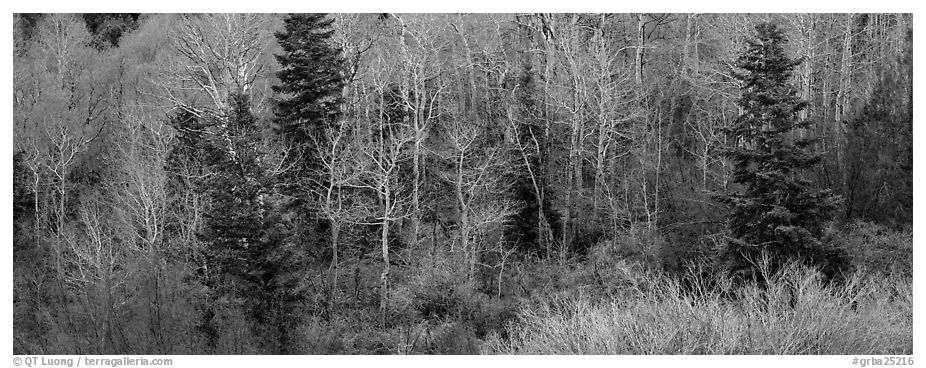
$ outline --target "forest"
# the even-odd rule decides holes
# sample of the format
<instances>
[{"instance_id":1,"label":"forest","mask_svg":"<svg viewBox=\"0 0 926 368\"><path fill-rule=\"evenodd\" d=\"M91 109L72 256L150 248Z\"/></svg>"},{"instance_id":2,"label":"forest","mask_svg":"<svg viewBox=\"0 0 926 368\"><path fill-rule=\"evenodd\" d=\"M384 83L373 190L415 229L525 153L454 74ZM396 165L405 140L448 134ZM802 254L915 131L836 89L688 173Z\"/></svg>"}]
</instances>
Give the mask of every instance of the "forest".
<instances>
[{"instance_id":1,"label":"forest","mask_svg":"<svg viewBox=\"0 0 926 368\"><path fill-rule=\"evenodd\" d=\"M913 93L912 14L13 14L13 353L22 354L912 354Z\"/></svg>"}]
</instances>

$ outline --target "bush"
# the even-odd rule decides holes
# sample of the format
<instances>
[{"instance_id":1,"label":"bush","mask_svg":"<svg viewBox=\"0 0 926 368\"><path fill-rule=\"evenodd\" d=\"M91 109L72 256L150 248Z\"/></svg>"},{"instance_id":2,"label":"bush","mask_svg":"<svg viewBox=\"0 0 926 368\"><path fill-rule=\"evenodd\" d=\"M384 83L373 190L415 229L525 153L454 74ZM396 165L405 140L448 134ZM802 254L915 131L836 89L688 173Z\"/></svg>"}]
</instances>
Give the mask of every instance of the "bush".
<instances>
[{"instance_id":1,"label":"bush","mask_svg":"<svg viewBox=\"0 0 926 368\"><path fill-rule=\"evenodd\" d=\"M686 293L676 280L663 276L654 281L655 287L630 300L616 298L595 304L590 297L563 298L551 303L532 303L520 311L517 321L509 326L507 339L499 334L489 336L484 352L508 354L912 354L912 280L901 278L870 278L862 274L853 274L843 284L824 286L822 275L807 268L790 266L773 276L765 288L749 286L735 290L732 299L720 287L695 296ZM730 282L714 282L720 286Z\"/></svg>"},{"instance_id":2,"label":"bush","mask_svg":"<svg viewBox=\"0 0 926 368\"><path fill-rule=\"evenodd\" d=\"M417 328L427 332L426 346L425 350L436 353L475 353L475 341L493 332L503 331L507 322L515 317L517 309L514 302L494 298L477 290L467 280L465 267L456 267L451 261L438 257L421 260L417 273L411 276L405 285L396 288L395 296L406 301L398 304L407 305L410 310L405 314L416 316L408 319L402 326L413 326L425 324ZM408 338L421 344L421 338L417 337L418 332L414 338Z\"/></svg>"},{"instance_id":3,"label":"bush","mask_svg":"<svg viewBox=\"0 0 926 368\"><path fill-rule=\"evenodd\" d=\"M912 229L897 231L869 222L858 221L849 225L842 231L832 231L829 235L829 241L834 247L844 250L853 266L865 272L885 274L897 273L907 277L912 277L913 261L912 254L913 238Z\"/></svg>"},{"instance_id":4,"label":"bush","mask_svg":"<svg viewBox=\"0 0 926 368\"><path fill-rule=\"evenodd\" d=\"M657 230L647 228L643 226L634 226L613 239L601 241L589 251L589 257L600 259L613 259L630 260L653 269L662 269L667 261L671 261L671 250L666 240Z\"/></svg>"},{"instance_id":5,"label":"bush","mask_svg":"<svg viewBox=\"0 0 926 368\"><path fill-rule=\"evenodd\" d=\"M656 273L655 268L647 267L644 258L635 257L640 249L662 249L662 247L656 248L652 245L662 245L660 238L652 236L652 232L641 230L628 235L617 241L610 241L602 242L591 249L588 256L587 265L581 265L575 270L579 275L578 284L594 285L593 295L602 295L622 296L637 295L650 288L651 275ZM648 242L652 243L649 248L642 246Z\"/></svg>"},{"instance_id":6,"label":"bush","mask_svg":"<svg viewBox=\"0 0 926 368\"><path fill-rule=\"evenodd\" d=\"M424 318L430 320L445 320L457 315L463 301L466 297L468 285L460 280L465 280L464 276L454 270L448 262L434 259L421 265L419 272L414 275L409 282L408 287L412 299L411 306Z\"/></svg>"}]
</instances>

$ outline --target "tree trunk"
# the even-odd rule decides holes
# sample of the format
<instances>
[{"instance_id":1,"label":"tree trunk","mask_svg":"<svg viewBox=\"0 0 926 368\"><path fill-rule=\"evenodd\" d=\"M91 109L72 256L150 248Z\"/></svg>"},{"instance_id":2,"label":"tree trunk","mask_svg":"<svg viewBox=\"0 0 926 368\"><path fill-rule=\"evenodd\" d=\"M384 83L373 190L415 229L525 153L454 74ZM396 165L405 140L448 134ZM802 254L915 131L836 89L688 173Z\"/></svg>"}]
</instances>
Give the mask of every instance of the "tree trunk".
<instances>
[{"instance_id":1,"label":"tree trunk","mask_svg":"<svg viewBox=\"0 0 926 368\"><path fill-rule=\"evenodd\" d=\"M841 172L841 180L843 184L843 193L845 193L848 171L844 162L846 140L847 136L846 125L843 121L847 119L847 110L850 99L851 78L852 70L852 27L854 15L850 13L847 17L844 38L840 79L839 93L837 97L836 108L836 119L835 123L836 131L836 148L837 158L836 163Z\"/></svg>"},{"instance_id":2,"label":"tree trunk","mask_svg":"<svg viewBox=\"0 0 926 368\"><path fill-rule=\"evenodd\" d=\"M654 195L654 220L649 225L650 229L651 229L658 224L659 212L659 196L660 178L662 159L662 142L661 119L657 119L656 123L657 125L657 140L656 144L657 152L657 158L655 172Z\"/></svg>"},{"instance_id":3,"label":"tree trunk","mask_svg":"<svg viewBox=\"0 0 926 368\"><path fill-rule=\"evenodd\" d=\"M691 66L689 51L689 47L691 46L691 41L692 31L694 23L694 19L698 14L688 14L686 18L686 26L685 41L683 51L682 67L681 68L683 75L687 75L693 68Z\"/></svg>"},{"instance_id":4,"label":"tree trunk","mask_svg":"<svg viewBox=\"0 0 926 368\"><path fill-rule=\"evenodd\" d=\"M812 82L813 70L814 48L814 31L816 20L815 15L810 14L809 24L804 24L804 35L805 59L802 67L803 71L802 76L802 89L801 98L811 104L812 102ZM809 118L810 104L807 108L801 110L800 115L801 120L805 120ZM799 130L802 138L804 134L804 129Z\"/></svg>"},{"instance_id":5,"label":"tree trunk","mask_svg":"<svg viewBox=\"0 0 926 368\"><path fill-rule=\"evenodd\" d=\"M389 248L388 239L389 231L388 227L389 223L388 220L390 216L390 196L391 194L388 185L386 183L383 197L384 199L384 205L383 216L381 222L381 242L383 262L383 269L381 275L381 305L380 305L383 322L385 322L386 313L388 302L388 294L390 270Z\"/></svg>"},{"instance_id":6,"label":"tree trunk","mask_svg":"<svg viewBox=\"0 0 926 368\"><path fill-rule=\"evenodd\" d=\"M339 270L338 263L339 262L338 255L340 224L338 220L331 216L328 217L331 225L330 231L332 252L332 257L329 272L331 276L329 291L329 313L334 307L338 292L338 274Z\"/></svg>"},{"instance_id":7,"label":"tree trunk","mask_svg":"<svg viewBox=\"0 0 926 368\"><path fill-rule=\"evenodd\" d=\"M597 213L600 199L602 191L605 185L606 163L610 137L610 129L604 121L600 124L596 155L593 187L592 210ZM603 116L603 120L608 118Z\"/></svg>"},{"instance_id":8,"label":"tree trunk","mask_svg":"<svg viewBox=\"0 0 926 368\"><path fill-rule=\"evenodd\" d=\"M842 122L846 117L846 110L849 100L849 89L851 86L852 60L852 28L854 13L847 16L842 55L842 61L840 73L840 81L839 90L836 103L836 125L841 139L845 132Z\"/></svg>"},{"instance_id":9,"label":"tree trunk","mask_svg":"<svg viewBox=\"0 0 926 368\"><path fill-rule=\"evenodd\" d=\"M417 249L419 237L420 217L421 219L420 210L420 162L421 142L422 132L417 116L414 121L414 128L416 136L413 143L413 177L412 200L412 212L411 216L412 230L411 249Z\"/></svg>"},{"instance_id":10,"label":"tree trunk","mask_svg":"<svg viewBox=\"0 0 926 368\"><path fill-rule=\"evenodd\" d=\"M581 111L583 99L581 95L583 86L580 81L580 73L570 50L566 49L565 45L568 41L564 35L562 41L564 45L564 56L569 64L573 90L572 95L572 107L569 164L567 171L567 182L565 202L565 211L563 221L562 245L564 250L568 249L573 241L577 222L579 215L576 211L576 204L582 185L581 171L582 165L581 157L579 152L582 147L582 120ZM575 27L575 18L570 26Z\"/></svg>"},{"instance_id":11,"label":"tree trunk","mask_svg":"<svg viewBox=\"0 0 926 368\"><path fill-rule=\"evenodd\" d=\"M895 44L895 48L894 53L899 54L903 52L905 46L907 31L907 24L908 20L904 14L896 14L896 20L897 24L896 26L897 36L897 40Z\"/></svg>"},{"instance_id":12,"label":"tree trunk","mask_svg":"<svg viewBox=\"0 0 926 368\"><path fill-rule=\"evenodd\" d=\"M595 160L595 167L593 181L592 204L592 211L597 215L601 193L604 183L605 171L605 161L610 141L611 127L611 119L609 107L611 88L606 86L610 85L610 74L609 59L607 55L606 41L604 38L604 28L605 24L604 15L601 15L599 26L600 31L597 50L599 59L597 72L598 84L598 132Z\"/></svg>"},{"instance_id":13,"label":"tree trunk","mask_svg":"<svg viewBox=\"0 0 926 368\"><path fill-rule=\"evenodd\" d=\"M475 266L475 249L470 250L469 238L468 215L468 207L466 199L463 192L463 164L464 152L460 151L457 164L456 193L460 214L459 222L458 224L460 231L461 251L464 252L469 263L468 268L468 279L472 286Z\"/></svg>"},{"instance_id":14,"label":"tree trunk","mask_svg":"<svg viewBox=\"0 0 926 368\"><path fill-rule=\"evenodd\" d=\"M33 175L33 199L34 211L33 240L35 244L35 249L40 249L40 241L41 225L43 221L43 217L40 212L39 198L40 194L39 188L40 184L40 176L37 169L32 169Z\"/></svg>"},{"instance_id":15,"label":"tree trunk","mask_svg":"<svg viewBox=\"0 0 926 368\"><path fill-rule=\"evenodd\" d=\"M473 59L472 52L467 39L464 33L458 27L454 27L458 34L462 42L465 60L470 64L466 66L467 80L470 90L468 98L463 101L469 101L469 106L464 105L465 111L476 111L476 89L474 67L475 63ZM464 15L460 13L460 21L462 25L464 20Z\"/></svg>"},{"instance_id":16,"label":"tree trunk","mask_svg":"<svg viewBox=\"0 0 926 368\"><path fill-rule=\"evenodd\" d=\"M644 14L640 13L637 16L638 23L637 32L637 44L635 60L635 81L638 86L642 86L643 82L644 55L645 37L645 27Z\"/></svg>"}]
</instances>

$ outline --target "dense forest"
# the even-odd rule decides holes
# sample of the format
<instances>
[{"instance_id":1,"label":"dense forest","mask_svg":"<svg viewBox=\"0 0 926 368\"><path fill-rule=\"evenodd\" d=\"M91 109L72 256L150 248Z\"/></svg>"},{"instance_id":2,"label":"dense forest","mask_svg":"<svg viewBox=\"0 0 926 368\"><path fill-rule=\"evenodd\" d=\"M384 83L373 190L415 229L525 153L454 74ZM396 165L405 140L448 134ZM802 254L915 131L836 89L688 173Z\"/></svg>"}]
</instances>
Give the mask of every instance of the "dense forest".
<instances>
[{"instance_id":1,"label":"dense forest","mask_svg":"<svg viewBox=\"0 0 926 368\"><path fill-rule=\"evenodd\" d=\"M912 354L912 14L399 14L14 14L13 91L13 352L23 354Z\"/></svg>"}]
</instances>

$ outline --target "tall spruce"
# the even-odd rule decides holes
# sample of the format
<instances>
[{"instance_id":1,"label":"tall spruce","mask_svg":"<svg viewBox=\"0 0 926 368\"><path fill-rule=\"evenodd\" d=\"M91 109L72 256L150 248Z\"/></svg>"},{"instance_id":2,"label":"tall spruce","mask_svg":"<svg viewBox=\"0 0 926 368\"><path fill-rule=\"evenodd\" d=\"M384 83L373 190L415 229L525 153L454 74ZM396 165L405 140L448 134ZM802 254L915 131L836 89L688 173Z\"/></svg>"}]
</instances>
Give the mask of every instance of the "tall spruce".
<instances>
[{"instance_id":1,"label":"tall spruce","mask_svg":"<svg viewBox=\"0 0 926 368\"><path fill-rule=\"evenodd\" d=\"M275 56L282 68L276 74L281 83L272 87L277 96L276 113L277 134L289 148L288 161L283 165L291 169L278 177L277 186L290 198L286 211L294 214L297 219L290 237L295 244L308 251L318 260L324 260L328 253L314 251L331 249L325 244L331 225L308 204L308 185L326 185L325 175L317 175L322 170L319 156L312 138L323 146L325 128L336 125L339 116L345 79L345 61L342 56L342 50L331 42L333 21L324 14L290 14L284 20L284 30L275 34L283 52Z\"/></svg>"},{"instance_id":2,"label":"tall spruce","mask_svg":"<svg viewBox=\"0 0 926 368\"><path fill-rule=\"evenodd\" d=\"M343 97L345 61L342 56L342 50L330 41L334 31L330 29L333 21L324 14L291 14L284 19L284 31L276 33L276 37L283 50L282 54L275 55L282 69L277 74L280 84L273 86L273 91L278 94L276 117L277 131L298 153L292 157L299 162L293 174L300 175L311 169L317 162L317 156L311 148L309 137L336 123Z\"/></svg>"},{"instance_id":3,"label":"tall spruce","mask_svg":"<svg viewBox=\"0 0 926 368\"><path fill-rule=\"evenodd\" d=\"M732 208L728 221L731 238L727 243L722 256L731 271L738 274L748 274L755 270L751 265L764 253L770 257L773 267L787 261L798 261L811 264L820 264L822 251L821 237L824 224L832 218L839 200L830 190L819 190L809 181L802 177L803 171L812 167L820 161L821 156L813 150L814 138L801 138L796 129L807 129L812 122L800 120L798 115L807 105L797 97L797 90L789 81L792 70L802 61L788 59L783 48L787 41L777 26L769 22L756 25L757 38L747 40L747 51L737 59L737 67L745 71L737 75L743 86L742 96L738 102L743 112L727 131L730 144L725 153L734 163L733 181L739 185L739 191L727 194L723 201Z\"/></svg>"},{"instance_id":4,"label":"tall spruce","mask_svg":"<svg viewBox=\"0 0 926 368\"><path fill-rule=\"evenodd\" d=\"M211 209L206 213L204 228L199 236L206 246L206 255L210 270L206 280L218 298L224 297L239 301L250 322L255 335L262 337L262 344L268 352L286 354L292 346L289 330L293 328L297 304L301 300L296 273L298 257L286 240L287 226L278 209L274 208L272 178L261 164L264 153L259 150L260 132L255 117L251 114L249 101L246 95L235 95L230 98L230 109L225 115L225 122L213 125L218 128L208 139L213 152L221 152L212 156L212 176L204 184L203 189L211 204Z\"/></svg>"}]
</instances>

